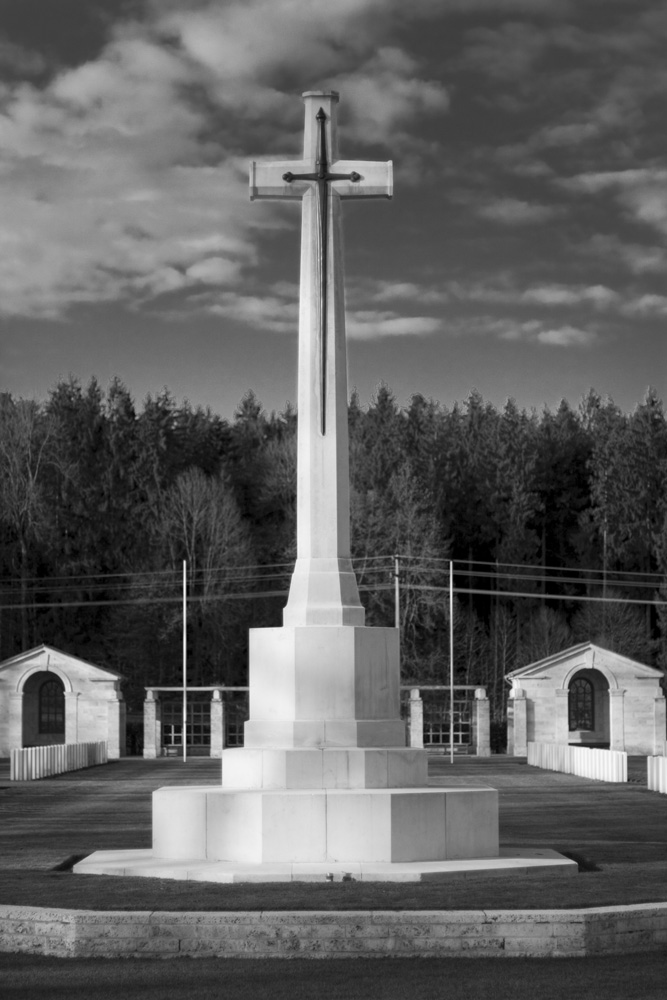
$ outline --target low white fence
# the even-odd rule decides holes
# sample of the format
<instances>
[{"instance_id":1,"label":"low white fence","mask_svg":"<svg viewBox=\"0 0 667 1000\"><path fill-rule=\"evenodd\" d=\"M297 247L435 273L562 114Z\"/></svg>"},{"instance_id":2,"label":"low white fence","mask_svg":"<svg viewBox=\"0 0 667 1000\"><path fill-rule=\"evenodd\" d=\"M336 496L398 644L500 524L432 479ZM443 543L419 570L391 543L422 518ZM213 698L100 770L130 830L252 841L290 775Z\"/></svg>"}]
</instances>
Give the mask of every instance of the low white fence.
<instances>
[{"instance_id":1,"label":"low white fence","mask_svg":"<svg viewBox=\"0 0 667 1000\"><path fill-rule=\"evenodd\" d=\"M527 763L533 766L608 782L627 782L627 753L623 751L616 751L561 744L529 743L527 745Z\"/></svg>"},{"instance_id":2,"label":"low white fence","mask_svg":"<svg viewBox=\"0 0 667 1000\"><path fill-rule=\"evenodd\" d=\"M651 790L667 794L667 756L649 756L647 759L647 782L649 790Z\"/></svg>"},{"instance_id":3,"label":"low white fence","mask_svg":"<svg viewBox=\"0 0 667 1000\"><path fill-rule=\"evenodd\" d=\"M106 741L53 745L11 750L10 763L10 780L29 780L38 779L70 771L77 770L104 763L108 761L108 745Z\"/></svg>"}]
</instances>

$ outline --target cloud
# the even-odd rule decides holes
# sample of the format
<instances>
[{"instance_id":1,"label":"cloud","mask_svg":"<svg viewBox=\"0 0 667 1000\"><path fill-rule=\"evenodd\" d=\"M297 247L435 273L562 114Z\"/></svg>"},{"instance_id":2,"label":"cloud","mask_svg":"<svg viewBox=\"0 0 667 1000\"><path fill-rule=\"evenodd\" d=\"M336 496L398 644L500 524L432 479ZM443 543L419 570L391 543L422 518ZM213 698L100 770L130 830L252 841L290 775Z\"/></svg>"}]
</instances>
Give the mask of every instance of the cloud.
<instances>
[{"instance_id":1,"label":"cloud","mask_svg":"<svg viewBox=\"0 0 667 1000\"><path fill-rule=\"evenodd\" d=\"M185 273L187 277L206 284L221 285L229 284L239 278L240 267L238 262L220 257L207 257L188 267Z\"/></svg>"},{"instance_id":2,"label":"cloud","mask_svg":"<svg viewBox=\"0 0 667 1000\"><path fill-rule=\"evenodd\" d=\"M598 310L608 310L619 306L622 300L620 294L604 285L585 286L581 285L547 284L533 286L522 290L510 284L506 278L495 283L465 282L450 282L445 285L445 292L453 299L464 301L495 303L504 305L539 306L549 309L588 306Z\"/></svg>"},{"instance_id":3,"label":"cloud","mask_svg":"<svg viewBox=\"0 0 667 1000\"><path fill-rule=\"evenodd\" d=\"M242 294L230 291L222 293L214 299L202 298L201 303L207 312L213 315L235 320L261 331L279 333L296 333L298 329L298 305L296 300L289 301L279 294L262 296Z\"/></svg>"},{"instance_id":4,"label":"cloud","mask_svg":"<svg viewBox=\"0 0 667 1000\"><path fill-rule=\"evenodd\" d=\"M366 142L387 141L396 125L408 124L416 114L446 111L448 96L441 82L421 79L417 63L401 48L383 43L395 27L399 3L395 0L337 0L336 4L310 0L239 0L222 4L216 2L163 8L160 3L153 4L156 31L165 39L176 40L181 50L207 77L209 91L218 105L256 120L263 120L276 141L284 125L301 123L288 91L311 89L338 89L345 92L348 134ZM418 0L410 16L430 11L431 3Z\"/></svg>"},{"instance_id":5,"label":"cloud","mask_svg":"<svg viewBox=\"0 0 667 1000\"><path fill-rule=\"evenodd\" d=\"M243 294L227 290L203 293L197 296L197 307L210 314L240 322L261 332L296 334L298 329L298 288L290 283L281 282L272 284L266 295ZM429 336L441 330L443 321L437 317L417 316L404 316L393 310L348 309L346 313L346 333L349 340L371 340L389 337L402 337Z\"/></svg>"},{"instance_id":6,"label":"cloud","mask_svg":"<svg viewBox=\"0 0 667 1000\"><path fill-rule=\"evenodd\" d=\"M534 303L549 306L576 306L584 304L589 304L598 309L607 309L617 304L620 296L613 290L603 285L587 286L548 285L531 288L522 293L521 300L527 303Z\"/></svg>"},{"instance_id":7,"label":"cloud","mask_svg":"<svg viewBox=\"0 0 667 1000\"><path fill-rule=\"evenodd\" d=\"M571 190L589 194L596 194L609 189L613 190L628 191L663 186L667 180L667 169L660 167L643 168L593 172L588 172L561 179L558 183Z\"/></svg>"},{"instance_id":8,"label":"cloud","mask_svg":"<svg viewBox=\"0 0 667 1000\"><path fill-rule=\"evenodd\" d=\"M581 347L583 348L591 346L598 341L598 335L592 331L571 326L564 326L559 328L545 329L538 332L535 336L537 342L548 346L561 347Z\"/></svg>"},{"instance_id":9,"label":"cloud","mask_svg":"<svg viewBox=\"0 0 667 1000\"><path fill-rule=\"evenodd\" d=\"M351 111L351 120L348 135L357 141L370 142L384 142L391 138L392 148L405 143L405 134L396 134L396 129L414 122L415 116L444 114L449 108L449 95L441 82L419 79L417 62L400 49L387 47L381 49L358 70L334 77L332 81L333 88L345 94L345 100Z\"/></svg>"},{"instance_id":10,"label":"cloud","mask_svg":"<svg viewBox=\"0 0 667 1000\"><path fill-rule=\"evenodd\" d=\"M0 37L0 67L3 71L28 76L36 76L44 72L47 68L47 60L39 53Z\"/></svg>"},{"instance_id":11,"label":"cloud","mask_svg":"<svg viewBox=\"0 0 667 1000\"><path fill-rule=\"evenodd\" d=\"M667 296L649 293L644 294L629 300L623 304L622 311L625 315L632 316L650 318L667 316Z\"/></svg>"},{"instance_id":12,"label":"cloud","mask_svg":"<svg viewBox=\"0 0 667 1000\"><path fill-rule=\"evenodd\" d=\"M586 172L563 179L559 183L568 190L579 193L594 195L609 191L632 218L656 229L663 235L667 235L667 170L662 165L616 171Z\"/></svg>"},{"instance_id":13,"label":"cloud","mask_svg":"<svg viewBox=\"0 0 667 1000\"><path fill-rule=\"evenodd\" d=\"M392 0L339 0L335 5L311 0L244 0L240 2L172 3L147 3L145 18L117 22L100 54L80 65L62 69L38 84L8 81L0 89L0 177L3 199L3 225L0 234L0 315L59 318L79 302L123 301L137 307L158 296L186 297L194 310L203 302L196 292L204 285L232 288L251 278L264 235L288 224L281 207L265 205L260 217L247 203L247 160L253 151L288 154L299 149L303 111L295 92L339 81L346 91L346 131L360 143L383 142L391 137L403 145L417 116L445 113L448 95L442 83L422 78L418 62L390 40L400 5ZM15 46L3 45L0 56L26 73L45 69L39 60ZM409 16L432 13L429 0L415 0ZM240 301L228 300L227 308L241 308ZM413 156L427 147L416 141ZM252 295L245 304L253 315Z\"/></svg>"},{"instance_id":14,"label":"cloud","mask_svg":"<svg viewBox=\"0 0 667 1000\"><path fill-rule=\"evenodd\" d=\"M347 313L346 331L349 338L353 340L370 340L388 337L401 337L430 336L441 330L443 325L442 320L434 317L415 316L401 316L389 311L359 310Z\"/></svg>"},{"instance_id":15,"label":"cloud","mask_svg":"<svg viewBox=\"0 0 667 1000\"><path fill-rule=\"evenodd\" d=\"M559 207L535 203L531 203L518 199L507 197L491 201L477 208L476 215L502 224L513 225L521 225L537 223L553 218L562 211Z\"/></svg>"},{"instance_id":16,"label":"cloud","mask_svg":"<svg viewBox=\"0 0 667 1000\"><path fill-rule=\"evenodd\" d=\"M359 279L353 277L346 280L347 300L353 305L363 302L383 303L404 302L425 305L441 304L447 301L449 296L445 290L439 287L430 286L413 282Z\"/></svg>"},{"instance_id":17,"label":"cloud","mask_svg":"<svg viewBox=\"0 0 667 1000\"><path fill-rule=\"evenodd\" d=\"M634 274L639 275L663 272L667 270L667 248L662 246L631 243L624 243L618 236L607 234L595 234L590 240L585 251L595 256L615 262L620 262Z\"/></svg>"},{"instance_id":18,"label":"cloud","mask_svg":"<svg viewBox=\"0 0 667 1000\"><path fill-rule=\"evenodd\" d=\"M521 321L511 317L505 317L478 315L455 319L447 323L448 332L468 336L489 336L512 343L521 342L541 346L585 349L594 346L599 340L598 332L590 329L567 324L560 327L554 327L538 319Z\"/></svg>"},{"instance_id":19,"label":"cloud","mask_svg":"<svg viewBox=\"0 0 667 1000\"><path fill-rule=\"evenodd\" d=\"M532 24L514 21L505 23L498 28L474 28L465 33L465 47L458 64L465 70L477 71L497 80L506 81L521 77L528 73L543 53L548 43L548 37L544 30Z\"/></svg>"}]
</instances>

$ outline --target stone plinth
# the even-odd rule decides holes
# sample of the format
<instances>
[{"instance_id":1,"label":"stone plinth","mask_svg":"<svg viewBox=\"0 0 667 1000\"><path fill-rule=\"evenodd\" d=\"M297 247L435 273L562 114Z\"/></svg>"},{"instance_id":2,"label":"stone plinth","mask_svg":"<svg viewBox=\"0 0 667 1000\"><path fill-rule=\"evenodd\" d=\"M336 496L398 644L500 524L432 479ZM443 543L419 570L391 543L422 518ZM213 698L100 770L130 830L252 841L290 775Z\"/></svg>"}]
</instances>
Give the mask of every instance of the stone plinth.
<instances>
[{"instance_id":1,"label":"stone plinth","mask_svg":"<svg viewBox=\"0 0 667 1000\"><path fill-rule=\"evenodd\" d=\"M250 716L245 728L245 747L376 747L405 746L405 724L400 718L400 704L398 631L392 628L371 628L360 626L284 626L276 628L250 630L249 662Z\"/></svg>"},{"instance_id":2,"label":"stone plinth","mask_svg":"<svg viewBox=\"0 0 667 1000\"><path fill-rule=\"evenodd\" d=\"M261 748L237 748L225 750L223 754L222 783L223 788L273 789L384 788L417 787L427 785L427 757L423 751L407 748L353 748L303 748L299 749Z\"/></svg>"},{"instance_id":3,"label":"stone plinth","mask_svg":"<svg viewBox=\"0 0 667 1000\"><path fill-rule=\"evenodd\" d=\"M486 788L344 789L238 790L199 786L162 788L153 794L153 858L164 860L194 859L212 862L225 861L243 864L287 863L439 861L470 858L490 858L498 856L498 791Z\"/></svg>"}]
</instances>

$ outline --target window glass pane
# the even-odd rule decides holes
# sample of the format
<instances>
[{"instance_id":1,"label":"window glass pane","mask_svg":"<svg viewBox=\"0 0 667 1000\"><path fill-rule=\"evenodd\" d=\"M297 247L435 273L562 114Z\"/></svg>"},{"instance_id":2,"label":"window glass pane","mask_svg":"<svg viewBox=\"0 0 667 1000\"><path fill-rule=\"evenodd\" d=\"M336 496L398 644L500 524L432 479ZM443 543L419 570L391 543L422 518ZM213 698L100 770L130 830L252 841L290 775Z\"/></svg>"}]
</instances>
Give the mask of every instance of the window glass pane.
<instances>
[{"instance_id":1,"label":"window glass pane","mask_svg":"<svg viewBox=\"0 0 667 1000\"><path fill-rule=\"evenodd\" d=\"M65 703L63 687L59 681L49 680L42 684L39 691L39 733L64 734L65 728Z\"/></svg>"},{"instance_id":2,"label":"window glass pane","mask_svg":"<svg viewBox=\"0 0 667 1000\"><path fill-rule=\"evenodd\" d=\"M568 701L569 715L569 731L582 730L592 731L594 727L594 690L591 681L585 678L577 678L570 684Z\"/></svg>"}]
</instances>

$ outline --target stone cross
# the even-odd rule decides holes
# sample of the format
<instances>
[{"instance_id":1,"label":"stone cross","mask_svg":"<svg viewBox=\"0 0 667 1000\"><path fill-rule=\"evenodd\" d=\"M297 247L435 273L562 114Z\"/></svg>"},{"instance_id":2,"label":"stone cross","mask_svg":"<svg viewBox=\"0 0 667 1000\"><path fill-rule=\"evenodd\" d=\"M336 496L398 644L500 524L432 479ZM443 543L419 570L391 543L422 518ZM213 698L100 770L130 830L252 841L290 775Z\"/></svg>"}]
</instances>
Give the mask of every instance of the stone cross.
<instances>
[{"instance_id":1,"label":"stone cross","mask_svg":"<svg viewBox=\"0 0 667 1000\"><path fill-rule=\"evenodd\" d=\"M392 162L352 161L338 159L336 109L339 94L333 92L304 93L305 123L303 159L296 161L252 162L250 177L250 199L302 199L302 219L298 379L297 558L284 615L284 625L364 625L364 613L350 559L347 365L341 211L341 200L351 198L390 198L392 194Z\"/></svg>"}]
</instances>

